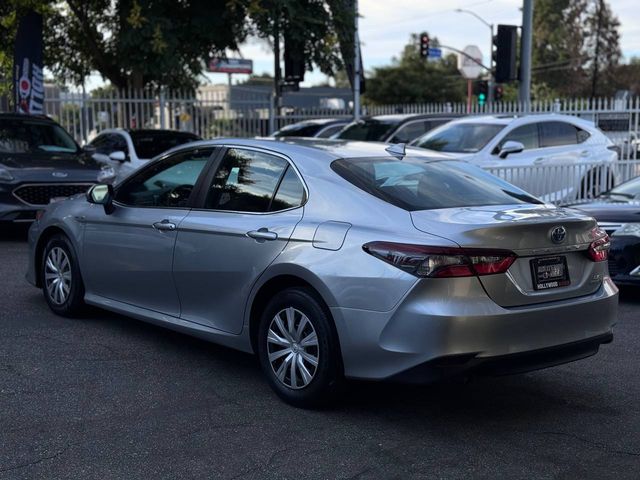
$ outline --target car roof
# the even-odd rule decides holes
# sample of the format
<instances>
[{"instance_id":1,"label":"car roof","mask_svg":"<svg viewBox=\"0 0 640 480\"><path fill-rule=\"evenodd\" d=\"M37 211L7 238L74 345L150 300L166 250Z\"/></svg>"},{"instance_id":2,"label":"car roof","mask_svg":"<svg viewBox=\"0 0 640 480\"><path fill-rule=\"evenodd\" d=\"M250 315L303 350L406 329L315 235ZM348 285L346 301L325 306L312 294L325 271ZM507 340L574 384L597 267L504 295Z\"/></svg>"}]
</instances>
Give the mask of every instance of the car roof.
<instances>
[{"instance_id":1,"label":"car roof","mask_svg":"<svg viewBox=\"0 0 640 480\"><path fill-rule=\"evenodd\" d=\"M43 114L29 114L13 112L0 112L0 119L30 120L35 120L44 121L50 123L58 123L51 118Z\"/></svg>"},{"instance_id":2,"label":"car roof","mask_svg":"<svg viewBox=\"0 0 640 480\"><path fill-rule=\"evenodd\" d=\"M327 125L331 123L348 123L351 119L331 118L315 118L313 119L309 119L286 125L282 127L281 126L281 130L291 127L291 128L299 126L310 125Z\"/></svg>"},{"instance_id":3,"label":"car roof","mask_svg":"<svg viewBox=\"0 0 640 480\"><path fill-rule=\"evenodd\" d=\"M460 116L459 114L449 113L420 113L416 114L391 114L379 115L364 117L363 120L368 120L370 119L382 121L401 122L417 119L426 119L449 118L456 118Z\"/></svg>"},{"instance_id":4,"label":"car roof","mask_svg":"<svg viewBox=\"0 0 640 480\"><path fill-rule=\"evenodd\" d=\"M302 138L290 137L276 138L266 137L249 139L243 138L224 138L194 142L187 145L174 147L171 151L175 151L185 148L225 145L223 146L231 146L257 148L284 155L292 159L299 166L306 164L328 164L335 160L345 158L362 158L381 157L398 158L386 150L391 145L380 142L369 142L333 139ZM438 152L434 152L412 147L406 147L406 157L422 157L426 161L449 160L455 160L452 156Z\"/></svg>"},{"instance_id":5,"label":"car roof","mask_svg":"<svg viewBox=\"0 0 640 480\"><path fill-rule=\"evenodd\" d=\"M452 124L472 123L476 123L500 125L517 125L543 121L563 121L577 125L593 128L593 123L575 116L552 113L534 113L527 115L479 115L460 118L453 121Z\"/></svg>"}]
</instances>

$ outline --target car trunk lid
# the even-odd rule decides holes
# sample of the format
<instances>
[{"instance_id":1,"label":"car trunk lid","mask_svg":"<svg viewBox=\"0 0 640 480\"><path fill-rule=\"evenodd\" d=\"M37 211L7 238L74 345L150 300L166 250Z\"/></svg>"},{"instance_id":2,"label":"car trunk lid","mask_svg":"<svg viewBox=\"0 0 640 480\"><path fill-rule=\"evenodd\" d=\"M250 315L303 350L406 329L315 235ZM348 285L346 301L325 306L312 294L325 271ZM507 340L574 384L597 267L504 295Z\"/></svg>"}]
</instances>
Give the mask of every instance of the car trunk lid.
<instances>
[{"instance_id":1,"label":"car trunk lid","mask_svg":"<svg viewBox=\"0 0 640 480\"><path fill-rule=\"evenodd\" d=\"M543 205L526 204L503 206L481 206L417 211L411 212L412 221L417 229L427 233L439 235L455 242L463 248L483 248L513 251L518 257L506 273L482 276L479 279L487 293L497 304L506 307L514 307L587 295L597 290L607 272L605 262L593 262L586 253L597 234L597 224L592 218L576 211ZM545 265L555 268L566 263L569 284L564 281L559 282L558 286L548 286L543 280ZM564 239L552 239L552 233L558 227L565 231Z\"/></svg>"}]
</instances>

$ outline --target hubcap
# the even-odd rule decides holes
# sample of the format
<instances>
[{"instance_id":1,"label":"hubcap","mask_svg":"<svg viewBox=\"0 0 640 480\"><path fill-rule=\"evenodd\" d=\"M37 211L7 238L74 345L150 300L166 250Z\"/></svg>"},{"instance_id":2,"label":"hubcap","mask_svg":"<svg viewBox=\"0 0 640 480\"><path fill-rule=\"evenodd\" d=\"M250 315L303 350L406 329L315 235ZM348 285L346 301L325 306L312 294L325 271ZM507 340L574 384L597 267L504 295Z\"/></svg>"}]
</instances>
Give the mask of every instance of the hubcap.
<instances>
[{"instance_id":1,"label":"hubcap","mask_svg":"<svg viewBox=\"0 0 640 480\"><path fill-rule=\"evenodd\" d=\"M306 387L312 380L317 370L319 358L319 346L316 332L311 322L306 315L292 307L282 310L274 316L269 327L267 339L267 350L269 361L274 373L281 383L292 389L298 389Z\"/></svg>"},{"instance_id":2,"label":"hubcap","mask_svg":"<svg viewBox=\"0 0 640 480\"><path fill-rule=\"evenodd\" d=\"M70 291L72 278L70 261L65 251L59 247L53 247L48 254L45 263L45 270L44 275L45 285L49 298L54 304L59 305L63 304L68 297Z\"/></svg>"}]
</instances>

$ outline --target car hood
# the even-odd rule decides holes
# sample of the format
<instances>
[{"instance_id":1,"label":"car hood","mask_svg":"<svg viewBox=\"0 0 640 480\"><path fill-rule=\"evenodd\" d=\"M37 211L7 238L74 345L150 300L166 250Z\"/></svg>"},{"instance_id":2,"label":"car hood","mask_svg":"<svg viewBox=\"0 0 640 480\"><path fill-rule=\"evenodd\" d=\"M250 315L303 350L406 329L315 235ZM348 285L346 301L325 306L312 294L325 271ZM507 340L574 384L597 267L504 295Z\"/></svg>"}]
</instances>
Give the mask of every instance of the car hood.
<instances>
[{"instance_id":1,"label":"car hood","mask_svg":"<svg viewBox=\"0 0 640 480\"><path fill-rule=\"evenodd\" d=\"M53 182L96 181L97 176L101 169L101 165L94 160L88 155L83 153L77 154L38 154L0 155L0 166L8 170L17 181L27 181L42 182L46 181Z\"/></svg>"},{"instance_id":2,"label":"car hood","mask_svg":"<svg viewBox=\"0 0 640 480\"><path fill-rule=\"evenodd\" d=\"M603 199L594 202L574 205L570 207L579 210L593 217L600 222L640 222L640 201L621 201L607 200Z\"/></svg>"}]
</instances>

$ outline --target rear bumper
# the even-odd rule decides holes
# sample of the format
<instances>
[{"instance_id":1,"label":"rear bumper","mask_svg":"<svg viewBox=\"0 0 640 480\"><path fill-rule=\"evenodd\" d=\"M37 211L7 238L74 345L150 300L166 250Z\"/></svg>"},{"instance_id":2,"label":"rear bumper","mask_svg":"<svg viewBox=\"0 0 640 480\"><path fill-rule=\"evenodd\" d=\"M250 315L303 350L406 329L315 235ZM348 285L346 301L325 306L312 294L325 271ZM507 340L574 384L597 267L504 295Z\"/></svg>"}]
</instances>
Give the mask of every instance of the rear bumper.
<instances>
[{"instance_id":1,"label":"rear bumper","mask_svg":"<svg viewBox=\"0 0 640 480\"><path fill-rule=\"evenodd\" d=\"M516 360L518 354L533 354L556 348L555 353L561 352L556 359L538 358L537 354L527 358L531 367L523 370L541 368L590 355L598 350L593 347L609 340L617 317L618 290L607 276L601 287L595 293L582 297L539 304L525 307L503 308L489 299L476 278L440 279L418 282L394 310L389 312L378 312L350 309L332 308L341 346L346 377L376 380L402 378L403 374L419 367L454 363L444 370L456 373L498 365L507 373L509 364L513 363L512 371L523 371ZM583 345L587 349L575 358L573 345ZM423 381L431 381L441 376L424 375Z\"/></svg>"}]
</instances>

